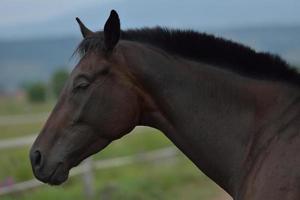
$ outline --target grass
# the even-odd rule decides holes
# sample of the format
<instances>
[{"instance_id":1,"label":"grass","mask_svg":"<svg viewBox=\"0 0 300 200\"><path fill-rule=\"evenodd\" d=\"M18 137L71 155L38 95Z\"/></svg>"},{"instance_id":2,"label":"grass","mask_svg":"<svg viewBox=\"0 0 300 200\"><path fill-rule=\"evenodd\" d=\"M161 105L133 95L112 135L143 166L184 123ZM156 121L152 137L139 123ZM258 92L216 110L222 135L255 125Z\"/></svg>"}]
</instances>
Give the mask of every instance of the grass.
<instances>
[{"instance_id":1,"label":"grass","mask_svg":"<svg viewBox=\"0 0 300 200\"><path fill-rule=\"evenodd\" d=\"M134 164L123 167L97 171L95 174L95 186L97 194L97 199L146 199L204 199L209 199L216 194L216 189L213 183L206 178L190 161L181 155L176 162L168 160L162 163L154 163ZM115 142L103 151L95 155L93 159L101 159L127 155L139 152L146 151L170 145L170 143L164 136L153 129L147 129L145 133L135 133L127 135L121 140ZM46 185L40 188L31 191L13 195L4 196L0 199L20 199L25 200L46 199L84 199L82 188L82 183L79 176L70 179L63 187L51 187ZM3 153L0 152L0 179L4 180L8 175L13 178L16 182L27 180L33 178L28 157L28 152L29 148L25 148Z\"/></svg>"},{"instance_id":2,"label":"grass","mask_svg":"<svg viewBox=\"0 0 300 200\"><path fill-rule=\"evenodd\" d=\"M22 115L26 118L32 116L36 114L44 113L48 113L54 106L55 102L53 101L43 103L33 104L27 101L23 100L19 100L8 98L10 99L0 99L0 117L6 117L8 116L13 118L14 116L18 115ZM0 124L0 139L7 139L15 137L20 137L28 135L31 135L40 131L43 125L41 122L36 122L32 123L23 123L12 125L8 125Z\"/></svg>"},{"instance_id":3,"label":"grass","mask_svg":"<svg viewBox=\"0 0 300 200\"><path fill-rule=\"evenodd\" d=\"M0 99L0 116L7 115L11 115L30 114L41 113L48 112L51 110L54 105L55 102L53 101L43 103L33 104L27 101L23 100L18 100L11 98L7 98L9 99Z\"/></svg>"},{"instance_id":4,"label":"grass","mask_svg":"<svg viewBox=\"0 0 300 200\"><path fill-rule=\"evenodd\" d=\"M134 132L129 134L118 140L113 142L111 145L106 148L100 153L95 155L95 159L100 159L114 157L129 155L139 152L143 152L172 145L172 144L162 133L157 130L149 128L145 128L143 132L144 133L138 132Z\"/></svg>"},{"instance_id":5,"label":"grass","mask_svg":"<svg viewBox=\"0 0 300 200\"><path fill-rule=\"evenodd\" d=\"M29 147L25 147L27 148L14 149L5 151L0 151L0 180L4 180L8 178L12 178L15 182L24 181L33 178L31 174L31 169L29 161L28 153L29 151Z\"/></svg>"},{"instance_id":6,"label":"grass","mask_svg":"<svg viewBox=\"0 0 300 200\"><path fill-rule=\"evenodd\" d=\"M96 159L102 159L121 156L130 155L135 153L140 152L151 150L171 145L171 143L161 134L157 131L153 129L146 129L146 133L133 133L129 134L122 139L114 142L108 147L104 150L93 157ZM28 157L29 147L24 148L20 148L7 151L0 151L0 180L4 180L9 177L18 182L27 180L33 178L31 171L31 168Z\"/></svg>"},{"instance_id":7,"label":"grass","mask_svg":"<svg viewBox=\"0 0 300 200\"><path fill-rule=\"evenodd\" d=\"M122 167L103 170L95 172L95 187L96 195L94 199L105 199L140 200L161 199L165 200L178 199L210 199L216 195L217 187L191 163L188 159L181 155L176 161L168 160L158 163L144 163L134 164ZM130 155L138 152L142 152L173 145L164 135L157 130L148 128L142 133L138 132L128 134L121 139L114 142L101 152L93 156L94 160ZM41 199L45 200L76 199L85 199L82 189L83 187L80 175L70 179L67 183L62 186L56 187L51 187L47 185L28 191L11 195L1 196L0 200L34 200ZM28 157L29 147L5 150L0 151L0 183L9 178L16 182L24 181L34 178L32 174ZM13 115L19 115L48 112L53 105L51 102L43 104L32 105L27 102L7 101L0 100L0 116ZM32 124L6 125L0 125L0 139L4 139L22 136L38 132L42 128L42 123L30 123Z\"/></svg>"},{"instance_id":8,"label":"grass","mask_svg":"<svg viewBox=\"0 0 300 200\"><path fill-rule=\"evenodd\" d=\"M41 130L42 126L42 124L40 123L29 123L31 124L27 124L13 125L15 126L9 125L0 125L0 139L9 139L18 137L22 137L28 135L36 134L37 133Z\"/></svg>"},{"instance_id":9,"label":"grass","mask_svg":"<svg viewBox=\"0 0 300 200\"><path fill-rule=\"evenodd\" d=\"M195 168L192 163L183 157L182 157L175 163L166 162L158 164L149 163L129 165L125 167L109 169L95 172L95 187L94 187L96 195L93 199L140 200L147 200L158 199L165 200L198 199L207 200L213 198L216 194L216 188L212 182ZM70 179L67 183L62 186L51 187L47 185L41 187L30 192L22 193L15 195L5 196L0 199L7 200L17 199L28 200L42 199L44 200L53 199L57 200L76 199L85 199L83 188L80 180L80 176Z\"/></svg>"}]
</instances>

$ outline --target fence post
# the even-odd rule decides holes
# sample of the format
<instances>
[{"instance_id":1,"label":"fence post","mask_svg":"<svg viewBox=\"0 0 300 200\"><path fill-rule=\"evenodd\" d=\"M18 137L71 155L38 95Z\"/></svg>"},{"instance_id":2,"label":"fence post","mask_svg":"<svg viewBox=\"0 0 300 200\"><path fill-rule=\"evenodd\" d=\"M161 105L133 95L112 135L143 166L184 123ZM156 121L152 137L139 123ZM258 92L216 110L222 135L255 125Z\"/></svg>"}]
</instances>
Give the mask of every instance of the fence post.
<instances>
[{"instance_id":1,"label":"fence post","mask_svg":"<svg viewBox=\"0 0 300 200\"><path fill-rule=\"evenodd\" d=\"M84 161L83 170L83 176L82 176L84 188L83 187L84 191L85 199L91 199L93 198L95 194L94 185L93 169L92 162L93 162L91 156Z\"/></svg>"}]
</instances>

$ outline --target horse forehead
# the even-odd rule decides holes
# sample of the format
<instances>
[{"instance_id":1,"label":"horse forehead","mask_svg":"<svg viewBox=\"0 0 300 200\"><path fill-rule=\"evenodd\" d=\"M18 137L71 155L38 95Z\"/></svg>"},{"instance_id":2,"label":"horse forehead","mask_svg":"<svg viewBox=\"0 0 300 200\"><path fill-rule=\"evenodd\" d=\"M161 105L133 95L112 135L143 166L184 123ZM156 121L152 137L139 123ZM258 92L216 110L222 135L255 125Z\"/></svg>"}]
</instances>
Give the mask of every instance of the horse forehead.
<instances>
[{"instance_id":1,"label":"horse forehead","mask_svg":"<svg viewBox=\"0 0 300 200\"><path fill-rule=\"evenodd\" d=\"M102 55L98 54L92 53L84 56L80 61L76 68L78 68L75 70L84 71L93 71L99 69L99 67L103 66L108 65L108 62Z\"/></svg>"}]
</instances>

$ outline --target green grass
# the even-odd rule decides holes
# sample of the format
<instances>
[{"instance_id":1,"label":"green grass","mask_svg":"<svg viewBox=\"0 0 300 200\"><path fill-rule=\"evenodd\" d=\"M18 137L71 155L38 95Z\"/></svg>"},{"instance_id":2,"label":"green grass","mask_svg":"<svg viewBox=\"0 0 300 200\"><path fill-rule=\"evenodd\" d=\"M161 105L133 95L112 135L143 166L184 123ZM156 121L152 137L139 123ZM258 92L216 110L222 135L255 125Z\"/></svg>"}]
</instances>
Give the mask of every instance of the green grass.
<instances>
[{"instance_id":1,"label":"green grass","mask_svg":"<svg viewBox=\"0 0 300 200\"><path fill-rule=\"evenodd\" d=\"M0 125L0 139L9 139L18 137L22 137L28 135L30 135L38 133L41 129L43 125L44 124L38 123L29 123L31 124L27 124L13 125L15 126L9 125Z\"/></svg>"},{"instance_id":2,"label":"green grass","mask_svg":"<svg viewBox=\"0 0 300 200\"><path fill-rule=\"evenodd\" d=\"M94 199L105 199L140 200L160 199L164 200L179 199L201 199L206 200L216 195L217 187L205 176L187 159L181 155L177 161L164 160L166 162L154 163L145 163L133 164L121 167L97 171L95 173L95 187L96 195ZM93 156L94 160L123 156L173 145L163 134L156 130L148 128L142 133L130 133L119 140L114 142L101 152ZM85 199L82 189L83 188L81 176L71 177L64 186L52 187L45 185L38 188L12 195L0 196L0 200L37 200L41 199L46 200L52 200ZM11 178L16 182L24 181L34 178L32 174L31 168L28 156L30 146L23 148L0 150L0 183L7 178ZM49 103L33 105L27 102L7 101L0 100L0 116L15 115L19 115L48 112L53 107L53 103ZM0 125L0 139L5 139L23 136L30 134L39 132L43 124L41 123L30 123L32 124L4 125Z\"/></svg>"},{"instance_id":3,"label":"green grass","mask_svg":"<svg viewBox=\"0 0 300 200\"><path fill-rule=\"evenodd\" d=\"M17 115L20 115L24 116L23 118L34 116L35 114L46 113L50 112L51 110L54 106L55 102L54 101L44 102L46 103L33 104L23 100L23 101L12 99L0 99L0 117L12 117L12 118ZM43 125L41 122L35 122L31 123L23 123L12 125L10 125L0 124L0 139L7 139L16 137L20 137L28 135L31 135L40 131Z\"/></svg>"},{"instance_id":4,"label":"green grass","mask_svg":"<svg viewBox=\"0 0 300 200\"><path fill-rule=\"evenodd\" d=\"M95 172L95 185L94 189L96 194L94 199L139 200L147 200L158 199L165 200L198 199L207 200L213 198L216 194L217 189L213 183L196 169L191 162L182 157L175 163L170 163L166 162L157 164L150 163L129 165L124 167L109 169ZM81 180L79 175L77 177L70 179L67 183L62 186L51 186L45 185L40 188L32 190L32 191L15 195L4 196L0 199L7 200L17 199L28 200L36 200L40 199L47 200L52 200L85 199Z\"/></svg>"},{"instance_id":5,"label":"green grass","mask_svg":"<svg viewBox=\"0 0 300 200\"><path fill-rule=\"evenodd\" d=\"M121 156L130 155L134 153L146 151L156 149L162 147L171 145L171 143L161 134L157 131L153 129L147 129L145 133L133 133L129 134L122 139L114 142L104 150L93 157L96 159L102 159ZM28 155L29 147L21 148L4 151L0 151L0 180L4 180L8 177L12 177L16 181L24 181L33 178L29 161Z\"/></svg>"},{"instance_id":6,"label":"green grass","mask_svg":"<svg viewBox=\"0 0 300 200\"><path fill-rule=\"evenodd\" d=\"M156 149L159 148L173 145L161 132L155 129L149 128L145 128L144 132L142 133L138 132L134 132L129 134L118 140L113 142L111 145L106 148L101 152L95 155L95 159L99 159L129 155L139 152L143 152Z\"/></svg>"},{"instance_id":7,"label":"green grass","mask_svg":"<svg viewBox=\"0 0 300 200\"><path fill-rule=\"evenodd\" d=\"M122 167L97 171L95 178L95 186L97 193L97 199L109 195L109 199L143 199L147 200L154 199L209 199L216 194L216 189L211 181L210 181L187 159L183 156L180 156L177 162L166 161L162 163L154 163L134 164ZM154 129L147 129L145 133L136 133L130 134L112 144L103 151L95 155L94 159L101 159L127 155L171 145L169 141L164 136ZM20 199L25 200L46 199L84 199L82 188L82 183L79 176L72 178L62 187L51 187L46 185L40 188L27 192L16 195L8 195L0 199ZM28 157L29 148L25 148L4 153L0 151L0 181L8 177L12 177L17 182L27 180L33 178Z\"/></svg>"},{"instance_id":8,"label":"green grass","mask_svg":"<svg viewBox=\"0 0 300 200\"><path fill-rule=\"evenodd\" d=\"M52 109L55 103L54 101L47 102L43 103L33 104L27 101L22 100L17 100L9 98L10 99L0 99L0 116L7 115L11 115L30 114L41 113L48 112Z\"/></svg>"},{"instance_id":9,"label":"green grass","mask_svg":"<svg viewBox=\"0 0 300 200\"><path fill-rule=\"evenodd\" d=\"M17 182L22 181L28 180L32 178L31 170L28 153L29 151L29 147L24 148L12 149L5 151L0 151L0 180L4 180L8 178L8 177L13 178L13 180Z\"/></svg>"}]
</instances>

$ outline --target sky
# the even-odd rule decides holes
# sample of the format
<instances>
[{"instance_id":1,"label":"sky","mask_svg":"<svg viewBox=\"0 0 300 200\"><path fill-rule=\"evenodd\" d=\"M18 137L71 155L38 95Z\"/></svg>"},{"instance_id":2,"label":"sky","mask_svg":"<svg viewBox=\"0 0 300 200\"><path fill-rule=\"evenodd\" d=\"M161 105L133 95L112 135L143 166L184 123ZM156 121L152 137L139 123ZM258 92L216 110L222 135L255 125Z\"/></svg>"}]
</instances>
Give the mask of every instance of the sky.
<instances>
[{"instance_id":1,"label":"sky","mask_svg":"<svg viewBox=\"0 0 300 200\"><path fill-rule=\"evenodd\" d=\"M159 25L172 27L202 29L221 29L252 26L293 25L300 25L300 0L250 0L187 0L183 1L169 0L73 0L1 0L0 13L0 40L9 40L29 38L39 38L53 36L58 37L68 35L78 36L79 32L75 19L78 15L91 29L96 30L101 29L111 9L116 9L119 13L121 20L122 29Z\"/></svg>"}]
</instances>

